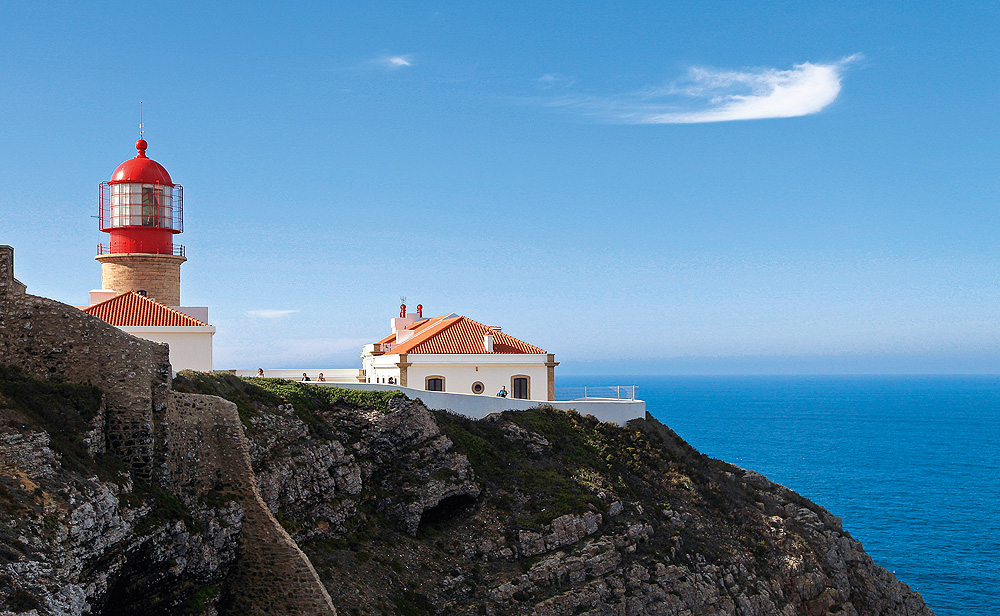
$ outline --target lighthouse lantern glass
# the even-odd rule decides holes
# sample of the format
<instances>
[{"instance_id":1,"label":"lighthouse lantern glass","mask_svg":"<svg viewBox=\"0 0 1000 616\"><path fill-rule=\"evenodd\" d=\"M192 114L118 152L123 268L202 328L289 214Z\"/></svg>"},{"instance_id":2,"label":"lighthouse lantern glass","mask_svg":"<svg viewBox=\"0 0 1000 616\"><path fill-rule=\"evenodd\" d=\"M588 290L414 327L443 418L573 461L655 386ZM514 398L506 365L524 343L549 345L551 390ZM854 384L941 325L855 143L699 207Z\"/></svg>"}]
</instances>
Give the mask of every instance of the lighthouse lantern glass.
<instances>
[{"instance_id":1,"label":"lighthouse lantern glass","mask_svg":"<svg viewBox=\"0 0 1000 616\"><path fill-rule=\"evenodd\" d=\"M129 183L110 184L111 227L138 226L174 229L174 192L172 186L159 184Z\"/></svg>"}]
</instances>

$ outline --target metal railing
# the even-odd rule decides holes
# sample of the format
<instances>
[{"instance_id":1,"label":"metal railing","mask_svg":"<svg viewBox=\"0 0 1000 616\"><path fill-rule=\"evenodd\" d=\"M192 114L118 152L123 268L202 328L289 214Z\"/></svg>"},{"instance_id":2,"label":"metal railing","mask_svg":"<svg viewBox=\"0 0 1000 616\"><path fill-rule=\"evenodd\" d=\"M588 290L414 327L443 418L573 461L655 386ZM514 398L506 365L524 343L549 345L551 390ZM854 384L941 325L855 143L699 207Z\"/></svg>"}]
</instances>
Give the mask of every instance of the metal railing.
<instances>
[{"instance_id":1,"label":"metal railing","mask_svg":"<svg viewBox=\"0 0 1000 616\"><path fill-rule=\"evenodd\" d=\"M632 385L626 386L594 386L572 387L555 387L555 400L575 400L598 399L625 400L635 400L636 392L636 386Z\"/></svg>"},{"instance_id":2,"label":"metal railing","mask_svg":"<svg viewBox=\"0 0 1000 616\"><path fill-rule=\"evenodd\" d=\"M148 250L143 248L143 245L141 243L132 245L138 249L132 251L133 253L150 254L167 254L158 252L158 248L151 244ZM171 255L174 256L186 257L186 250L184 245L174 244L172 247ZM113 253L109 244L98 244L98 255L114 254Z\"/></svg>"}]
</instances>

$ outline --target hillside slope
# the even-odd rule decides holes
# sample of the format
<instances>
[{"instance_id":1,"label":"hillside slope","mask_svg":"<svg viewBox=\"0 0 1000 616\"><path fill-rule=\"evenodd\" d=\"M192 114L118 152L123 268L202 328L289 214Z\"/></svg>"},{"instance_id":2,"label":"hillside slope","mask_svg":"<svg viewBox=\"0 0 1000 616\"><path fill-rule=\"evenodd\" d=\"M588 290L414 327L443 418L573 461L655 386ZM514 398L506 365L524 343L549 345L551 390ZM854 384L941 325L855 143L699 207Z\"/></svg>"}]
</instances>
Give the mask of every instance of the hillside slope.
<instances>
[{"instance_id":1,"label":"hillside slope","mask_svg":"<svg viewBox=\"0 0 1000 616\"><path fill-rule=\"evenodd\" d=\"M570 413L543 408L472 421L453 414L428 411L420 402L388 395L359 404L364 394L282 381L190 373L175 380L177 390L221 395L239 406L263 499L311 560L341 614L569 614L931 615L921 596L874 563L831 513L760 475L705 457L652 417L623 428Z\"/></svg>"}]
</instances>

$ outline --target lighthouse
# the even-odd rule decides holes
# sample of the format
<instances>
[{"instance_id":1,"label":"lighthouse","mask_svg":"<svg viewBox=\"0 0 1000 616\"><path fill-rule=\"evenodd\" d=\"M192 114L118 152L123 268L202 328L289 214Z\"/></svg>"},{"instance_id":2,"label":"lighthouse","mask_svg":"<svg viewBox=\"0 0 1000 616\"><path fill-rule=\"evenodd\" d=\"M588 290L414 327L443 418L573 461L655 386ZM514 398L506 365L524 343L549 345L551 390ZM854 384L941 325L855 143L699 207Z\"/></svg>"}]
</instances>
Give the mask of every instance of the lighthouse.
<instances>
[{"instance_id":1,"label":"lighthouse","mask_svg":"<svg viewBox=\"0 0 1000 616\"><path fill-rule=\"evenodd\" d=\"M174 236L183 232L183 187L173 182L166 168L146 156L147 142L140 138L136 143L137 154L119 165L109 180L99 184L99 230L110 234L109 243L99 245L96 259L102 264L102 288L120 293L132 291L169 306L180 306L180 265L186 261L184 246L174 243Z\"/></svg>"},{"instance_id":2,"label":"lighthouse","mask_svg":"<svg viewBox=\"0 0 1000 616\"><path fill-rule=\"evenodd\" d=\"M174 236L183 231L183 188L173 181L164 167L146 156L147 142L141 138L136 143L137 155L118 165L110 180L100 183L99 200L99 229L109 234L109 243L99 245L96 259L102 267L102 288L90 291L90 305L78 307L84 311L138 337L169 344L170 363L175 372L184 369L207 371L212 369L212 340L216 328L208 323L208 308L203 306L180 306L180 267L186 260L184 247L174 243Z\"/></svg>"}]
</instances>

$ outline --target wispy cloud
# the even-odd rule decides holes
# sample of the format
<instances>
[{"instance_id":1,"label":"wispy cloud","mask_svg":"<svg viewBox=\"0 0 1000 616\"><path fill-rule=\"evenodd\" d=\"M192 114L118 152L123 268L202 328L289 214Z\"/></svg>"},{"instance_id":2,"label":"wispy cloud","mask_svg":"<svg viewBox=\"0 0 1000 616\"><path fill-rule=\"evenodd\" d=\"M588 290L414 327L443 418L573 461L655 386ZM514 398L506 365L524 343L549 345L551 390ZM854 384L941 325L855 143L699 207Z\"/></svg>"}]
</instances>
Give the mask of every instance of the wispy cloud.
<instances>
[{"instance_id":1,"label":"wispy cloud","mask_svg":"<svg viewBox=\"0 0 1000 616\"><path fill-rule=\"evenodd\" d=\"M576 78L556 73L548 73L536 79L536 81L542 89L551 89L560 87L565 88L571 87L577 83Z\"/></svg>"},{"instance_id":2,"label":"wispy cloud","mask_svg":"<svg viewBox=\"0 0 1000 616\"><path fill-rule=\"evenodd\" d=\"M406 67L414 67L415 61L413 54L406 54L404 55L383 55L371 61L374 64L389 69L400 69Z\"/></svg>"},{"instance_id":3,"label":"wispy cloud","mask_svg":"<svg viewBox=\"0 0 1000 616\"><path fill-rule=\"evenodd\" d=\"M328 366L338 366L349 367L356 364L358 355L364 345L372 341L364 338L292 338L262 339L259 331L249 332L229 331L220 333L225 337L214 346L216 364L248 369L259 367L284 368Z\"/></svg>"},{"instance_id":4,"label":"wispy cloud","mask_svg":"<svg viewBox=\"0 0 1000 616\"><path fill-rule=\"evenodd\" d=\"M685 77L663 87L649 87L638 91L616 96L565 96L548 101L548 105L572 108L584 113L600 116L609 121L643 124L697 123L795 117L818 113L832 103L841 93L843 71L847 64L861 58L859 53L836 62L827 64L800 63L787 70L768 68L739 71L724 71L702 68L692 68Z\"/></svg>"},{"instance_id":5,"label":"wispy cloud","mask_svg":"<svg viewBox=\"0 0 1000 616\"><path fill-rule=\"evenodd\" d=\"M253 318L268 319L272 320L281 319L300 311L298 310L263 309L261 310L250 310L246 311L246 315Z\"/></svg>"}]
</instances>

